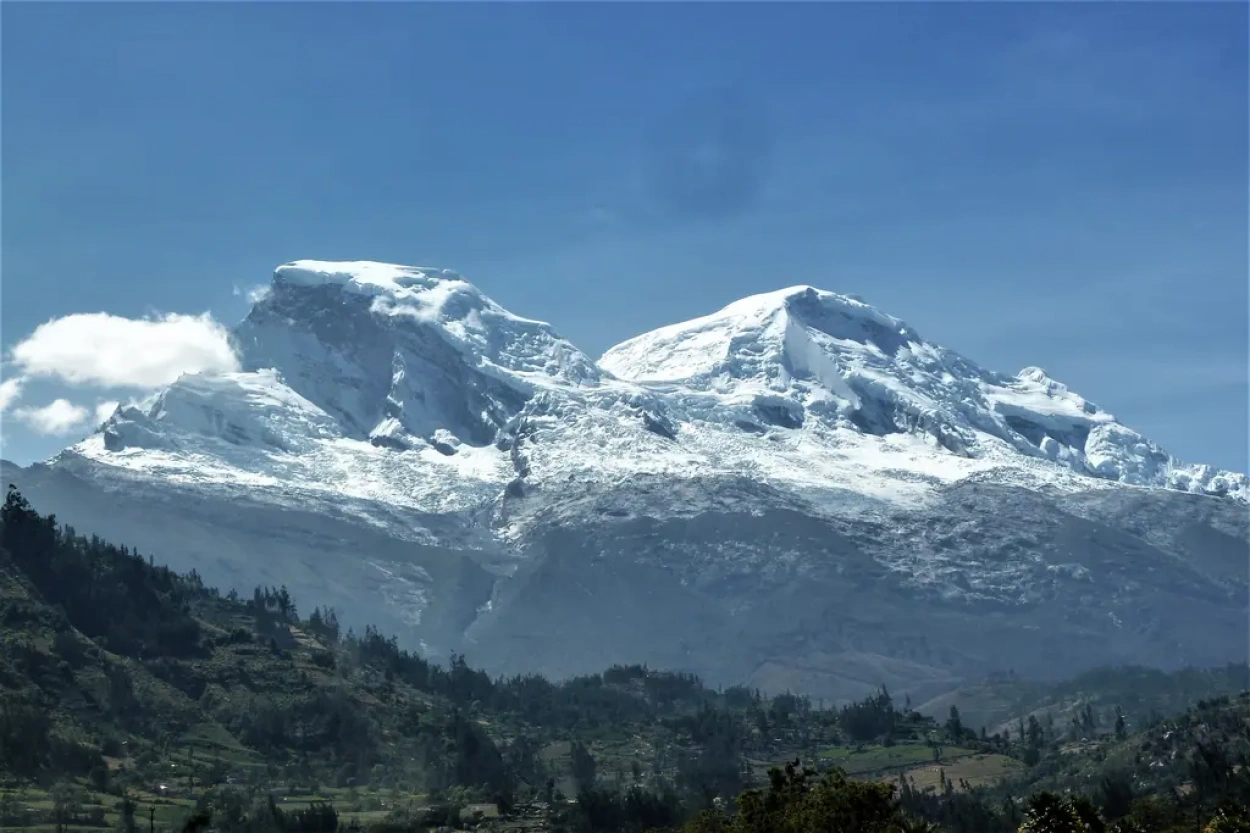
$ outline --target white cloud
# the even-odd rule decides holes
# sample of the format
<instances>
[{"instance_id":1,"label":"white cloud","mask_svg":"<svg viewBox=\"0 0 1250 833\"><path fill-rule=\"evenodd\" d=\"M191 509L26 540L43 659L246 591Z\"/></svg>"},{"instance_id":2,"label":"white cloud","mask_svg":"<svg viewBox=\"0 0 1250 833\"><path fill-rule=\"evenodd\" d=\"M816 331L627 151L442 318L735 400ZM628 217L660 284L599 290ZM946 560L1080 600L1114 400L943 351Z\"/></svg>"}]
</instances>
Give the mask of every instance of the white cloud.
<instances>
[{"instance_id":1,"label":"white cloud","mask_svg":"<svg viewBox=\"0 0 1250 833\"><path fill-rule=\"evenodd\" d=\"M272 288L270 284L258 284L247 288L241 288L237 286L233 287L233 295L237 297L243 297L250 303L255 304L265 299L269 294Z\"/></svg>"},{"instance_id":2,"label":"white cloud","mask_svg":"<svg viewBox=\"0 0 1250 833\"><path fill-rule=\"evenodd\" d=\"M19 408L14 410L13 416L39 434L48 435L62 435L84 426L89 416L89 410L62 398L57 399L45 406L37 408Z\"/></svg>"},{"instance_id":3,"label":"white cloud","mask_svg":"<svg viewBox=\"0 0 1250 833\"><path fill-rule=\"evenodd\" d=\"M183 373L238 370L238 360L230 344L227 331L207 314L198 316L174 314L152 319L130 319L105 313L71 314L45 322L11 350L12 361L26 376L56 378L68 383L127 388L152 389L172 383Z\"/></svg>"},{"instance_id":4,"label":"white cloud","mask_svg":"<svg viewBox=\"0 0 1250 833\"><path fill-rule=\"evenodd\" d=\"M119 405L119 401L104 401L97 403L95 409L95 420L97 424L104 422L111 417Z\"/></svg>"},{"instance_id":5,"label":"white cloud","mask_svg":"<svg viewBox=\"0 0 1250 833\"><path fill-rule=\"evenodd\" d=\"M21 377L11 377L0 382L0 414L4 413L20 396L25 379Z\"/></svg>"}]
</instances>

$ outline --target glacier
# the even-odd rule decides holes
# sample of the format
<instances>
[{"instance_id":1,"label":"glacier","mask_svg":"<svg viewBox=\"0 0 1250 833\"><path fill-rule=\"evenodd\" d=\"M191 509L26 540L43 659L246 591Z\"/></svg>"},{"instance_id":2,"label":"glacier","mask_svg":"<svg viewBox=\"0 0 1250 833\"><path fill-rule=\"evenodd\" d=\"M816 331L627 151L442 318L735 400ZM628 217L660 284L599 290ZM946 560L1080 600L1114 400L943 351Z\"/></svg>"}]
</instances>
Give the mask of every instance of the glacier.
<instances>
[{"instance_id":1,"label":"glacier","mask_svg":"<svg viewBox=\"0 0 1250 833\"><path fill-rule=\"evenodd\" d=\"M230 334L240 370L187 375L142 403L119 407L97 431L46 463L4 473L68 522L143 547L168 562L244 592L259 583L285 583L308 604L333 604L349 622L380 624L433 654L462 649L494 670L577 674L619 659L690 668L715 681L850 698L884 681L924 696L971 674L1006 667L1052 674L1111 660L1170 665L1245 657L1247 475L1186 464L1034 366L1011 375L994 372L925 339L909 325L853 297L801 286L745 298L711 314L634 337L593 360L545 323L512 315L451 270L365 262L298 261L278 267L267 290Z\"/></svg>"}]
</instances>

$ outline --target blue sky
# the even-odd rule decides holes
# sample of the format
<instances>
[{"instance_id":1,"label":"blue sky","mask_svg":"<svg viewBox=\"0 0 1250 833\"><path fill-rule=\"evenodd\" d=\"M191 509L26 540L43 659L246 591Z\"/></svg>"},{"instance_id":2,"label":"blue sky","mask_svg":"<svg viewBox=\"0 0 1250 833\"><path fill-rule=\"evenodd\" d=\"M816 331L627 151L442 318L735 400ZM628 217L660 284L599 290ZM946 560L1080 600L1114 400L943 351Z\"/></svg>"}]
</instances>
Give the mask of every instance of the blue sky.
<instances>
[{"instance_id":1,"label":"blue sky","mask_svg":"<svg viewBox=\"0 0 1250 833\"><path fill-rule=\"evenodd\" d=\"M247 312L246 287L264 283L276 264L298 258L385 260L456 268L513 312L548 320L592 355L645 329L707 313L743 295L799 283L859 294L932 339L1004 372L1036 364L1184 459L1247 470L1247 7L1243 4L605 4L4 3L0 78L3 221L0 338L9 359L42 323L86 312L26 351L54 348L5 415L3 456L23 463L46 457L84 433L70 417L37 410L59 399L81 410L134 394L123 372L74 375L55 363L73 360L68 334L96 324L178 313L234 324ZM666 161L716 138L727 154L702 188Z\"/></svg>"}]
</instances>

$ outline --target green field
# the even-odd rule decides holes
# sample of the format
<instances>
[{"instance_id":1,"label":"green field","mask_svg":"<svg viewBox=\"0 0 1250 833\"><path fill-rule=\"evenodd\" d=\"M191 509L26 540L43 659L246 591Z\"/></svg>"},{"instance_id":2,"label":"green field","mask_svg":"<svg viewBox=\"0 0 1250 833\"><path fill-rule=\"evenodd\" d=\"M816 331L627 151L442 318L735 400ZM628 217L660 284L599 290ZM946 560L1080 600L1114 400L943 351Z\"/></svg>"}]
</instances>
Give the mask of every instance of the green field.
<instances>
[{"instance_id":1,"label":"green field","mask_svg":"<svg viewBox=\"0 0 1250 833\"><path fill-rule=\"evenodd\" d=\"M851 775L868 775L886 771L905 769L921 765L950 762L973 754L973 750L957 747L938 747L940 758L934 759L934 748L924 744L912 743L902 743L891 746L869 745L850 747L832 747L819 752L821 763L839 766Z\"/></svg>"}]
</instances>

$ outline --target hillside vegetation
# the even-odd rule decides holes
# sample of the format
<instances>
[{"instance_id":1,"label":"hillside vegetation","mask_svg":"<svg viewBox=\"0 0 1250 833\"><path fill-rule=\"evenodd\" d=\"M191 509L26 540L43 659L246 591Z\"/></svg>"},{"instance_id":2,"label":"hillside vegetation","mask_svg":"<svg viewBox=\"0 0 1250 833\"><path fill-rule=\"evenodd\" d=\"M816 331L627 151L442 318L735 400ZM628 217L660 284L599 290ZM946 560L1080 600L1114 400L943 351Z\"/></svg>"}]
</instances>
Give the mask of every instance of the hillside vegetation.
<instances>
[{"instance_id":1,"label":"hillside vegetation","mask_svg":"<svg viewBox=\"0 0 1250 833\"><path fill-rule=\"evenodd\" d=\"M62 528L10 488L0 521L0 828L175 828L197 818L219 831L333 830L343 826L395 831L471 825L516 830L640 831L692 824L745 824L757 798L770 808L782 799L748 791L733 822L724 812L743 791L765 784L793 798L818 781L783 763L800 758L831 777L819 802L884 801L889 814L863 823L887 825L924 819L953 831L1012 831L1027 819L1023 795L1043 789L1084 794L1112 821L1138 812L1143 833L1211 821L1221 803L1246 800L1249 702L1228 695L1245 676L1242 667L1168 675L1113 668L1056 686L1012 682L1033 697L997 729L967 723L953 701L942 721L925 716L885 691L844 707L825 709L793 694L768 699L743 687L712 691L691 675L630 666L556 683L533 675L494 680L455 655L442 665L410 653L376 630L342 633L333 610L301 611L284 588L257 588L249 599L207 588L195 574L180 576L127 549ZM1183 704L1194 707L1177 717L1152 717Z\"/></svg>"}]
</instances>

